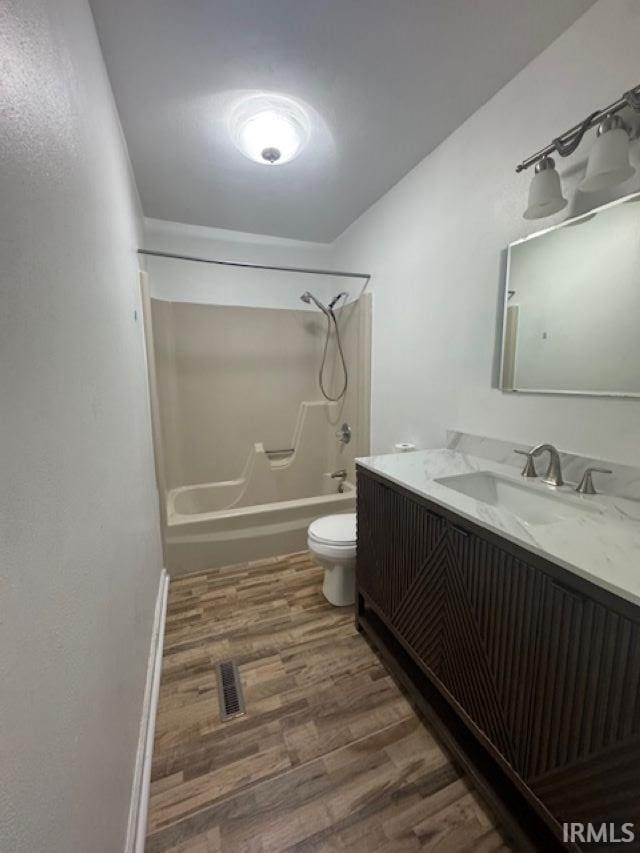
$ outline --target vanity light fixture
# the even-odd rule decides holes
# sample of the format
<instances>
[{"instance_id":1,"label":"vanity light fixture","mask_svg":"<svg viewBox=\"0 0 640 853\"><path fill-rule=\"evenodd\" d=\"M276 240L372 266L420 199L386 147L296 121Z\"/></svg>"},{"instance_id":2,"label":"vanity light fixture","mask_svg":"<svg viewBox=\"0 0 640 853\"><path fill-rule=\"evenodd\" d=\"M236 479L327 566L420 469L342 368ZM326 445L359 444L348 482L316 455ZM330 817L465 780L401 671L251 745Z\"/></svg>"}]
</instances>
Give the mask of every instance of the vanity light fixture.
<instances>
[{"instance_id":1,"label":"vanity light fixture","mask_svg":"<svg viewBox=\"0 0 640 853\"><path fill-rule=\"evenodd\" d=\"M560 178L555 168L554 160L550 157L544 157L536 163L534 176L530 185L528 206L523 215L525 219L536 219L546 217L563 209L568 203L562 194Z\"/></svg>"},{"instance_id":2,"label":"vanity light fixture","mask_svg":"<svg viewBox=\"0 0 640 853\"><path fill-rule=\"evenodd\" d=\"M528 207L524 214L525 218L532 219L550 215L562 209L568 203L562 196L559 177L550 154L556 153L565 158L575 151L589 128L598 126L597 137L589 158L585 177L579 187L583 192L595 192L620 183L631 177L636 172L629 162L629 148L630 130L617 114L626 107L640 113L640 85L622 94L619 99L603 109L593 112L581 122L562 134L542 149L521 162L516 168L517 174L535 164L535 173L530 187Z\"/></svg>"},{"instance_id":3,"label":"vanity light fixture","mask_svg":"<svg viewBox=\"0 0 640 853\"><path fill-rule=\"evenodd\" d=\"M597 136L589 156L585 177L578 187L585 192L595 192L623 182L629 179L635 172L629 161L629 141L630 131L628 127L619 116L613 115L605 119L598 127Z\"/></svg>"},{"instance_id":4,"label":"vanity light fixture","mask_svg":"<svg viewBox=\"0 0 640 853\"><path fill-rule=\"evenodd\" d=\"M272 93L257 93L244 98L234 106L229 117L229 132L236 147L248 158L257 163L268 166L282 165L295 159L301 152L307 143L310 135L310 122L306 111L301 104L288 96Z\"/></svg>"}]
</instances>

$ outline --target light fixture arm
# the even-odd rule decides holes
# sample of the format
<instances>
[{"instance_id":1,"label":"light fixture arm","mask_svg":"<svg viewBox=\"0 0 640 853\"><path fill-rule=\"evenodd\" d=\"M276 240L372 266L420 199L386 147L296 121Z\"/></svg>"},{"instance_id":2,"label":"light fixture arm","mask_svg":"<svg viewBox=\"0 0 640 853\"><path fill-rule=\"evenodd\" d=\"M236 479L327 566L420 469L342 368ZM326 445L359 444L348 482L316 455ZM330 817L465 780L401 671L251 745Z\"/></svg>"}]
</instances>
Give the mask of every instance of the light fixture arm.
<instances>
[{"instance_id":1,"label":"light fixture arm","mask_svg":"<svg viewBox=\"0 0 640 853\"><path fill-rule=\"evenodd\" d=\"M589 129L594 118L600 111L596 111L588 116L581 124L573 136L569 136L564 141L561 136L553 140L553 144L557 153L564 157L568 156L576 150L582 140L585 132Z\"/></svg>"},{"instance_id":2,"label":"light fixture arm","mask_svg":"<svg viewBox=\"0 0 640 853\"><path fill-rule=\"evenodd\" d=\"M636 111L640 111L640 86L635 89L630 90L624 94L624 98L628 106L632 107Z\"/></svg>"},{"instance_id":3,"label":"light fixture arm","mask_svg":"<svg viewBox=\"0 0 640 853\"><path fill-rule=\"evenodd\" d=\"M539 161L555 152L564 158L575 151L587 130L599 124L606 118L629 106L640 113L640 84L625 93L617 100L603 109L598 110L592 113L581 122L563 133L544 148L522 161L516 168L517 173L527 169Z\"/></svg>"}]
</instances>

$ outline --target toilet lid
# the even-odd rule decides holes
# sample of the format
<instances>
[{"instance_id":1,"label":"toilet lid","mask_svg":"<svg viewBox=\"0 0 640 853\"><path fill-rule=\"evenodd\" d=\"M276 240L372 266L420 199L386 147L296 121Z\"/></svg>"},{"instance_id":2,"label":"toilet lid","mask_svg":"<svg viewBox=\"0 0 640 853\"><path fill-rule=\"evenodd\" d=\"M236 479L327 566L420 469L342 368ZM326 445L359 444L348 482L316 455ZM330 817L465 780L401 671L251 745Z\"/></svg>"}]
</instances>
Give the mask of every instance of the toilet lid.
<instances>
[{"instance_id":1,"label":"toilet lid","mask_svg":"<svg viewBox=\"0 0 640 853\"><path fill-rule=\"evenodd\" d=\"M317 519L310 524L308 531L309 537L321 543L343 545L350 544L354 544L356 540L356 513L330 515Z\"/></svg>"}]
</instances>

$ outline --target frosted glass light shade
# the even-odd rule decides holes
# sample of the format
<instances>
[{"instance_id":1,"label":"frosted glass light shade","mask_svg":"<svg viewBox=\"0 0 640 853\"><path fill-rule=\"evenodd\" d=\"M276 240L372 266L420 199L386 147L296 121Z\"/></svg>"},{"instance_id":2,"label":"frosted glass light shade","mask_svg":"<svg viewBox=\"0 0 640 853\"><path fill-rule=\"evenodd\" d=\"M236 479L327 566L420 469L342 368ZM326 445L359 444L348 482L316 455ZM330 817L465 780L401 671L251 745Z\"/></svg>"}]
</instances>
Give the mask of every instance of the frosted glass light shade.
<instances>
[{"instance_id":1,"label":"frosted glass light shade","mask_svg":"<svg viewBox=\"0 0 640 853\"><path fill-rule=\"evenodd\" d=\"M279 153L273 162L286 163L293 159L298 152L303 140L303 135L297 122L287 114L280 113L275 110L265 110L247 120L240 130L239 137L239 146L245 155L256 162L269 161L268 157L264 153L272 150Z\"/></svg>"},{"instance_id":2,"label":"frosted glass light shade","mask_svg":"<svg viewBox=\"0 0 640 853\"><path fill-rule=\"evenodd\" d=\"M563 197L560 178L555 168L554 160L546 156L536 164L535 171L529 190L528 206L523 215L525 219L536 219L549 216L563 209L567 204L567 200Z\"/></svg>"},{"instance_id":3,"label":"frosted glass light shade","mask_svg":"<svg viewBox=\"0 0 640 853\"><path fill-rule=\"evenodd\" d=\"M578 188L585 192L596 192L621 183L632 177L635 172L629 161L629 138L628 133L619 117L615 116L604 121L598 129L598 134L590 153L585 176Z\"/></svg>"},{"instance_id":4,"label":"frosted glass light shade","mask_svg":"<svg viewBox=\"0 0 640 853\"><path fill-rule=\"evenodd\" d=\"M281 165L289 162L297 157L308 141L310 133L310 125L308 117L302 105L287 96L272 93L252 95L239 102L233 110L229 122L229 130L236 147L247 157L255 162L265 165Z\"/></svg>"}]
</instances>

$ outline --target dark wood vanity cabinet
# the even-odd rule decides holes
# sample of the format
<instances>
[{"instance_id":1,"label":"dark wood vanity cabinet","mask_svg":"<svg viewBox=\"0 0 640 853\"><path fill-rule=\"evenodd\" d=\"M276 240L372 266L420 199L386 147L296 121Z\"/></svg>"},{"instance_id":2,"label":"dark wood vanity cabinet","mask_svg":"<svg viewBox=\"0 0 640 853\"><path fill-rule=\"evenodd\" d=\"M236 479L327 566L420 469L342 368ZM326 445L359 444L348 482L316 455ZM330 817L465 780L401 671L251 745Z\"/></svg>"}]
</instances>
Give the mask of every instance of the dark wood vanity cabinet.
<instances>
[{"instance_id":1,"label":"dark wood vanity cabinet","mask_svg":"<svg viewBox=\"0 0 640 853\"><path fill-rule=\"evenodd\" d=\"M531 789L558 820L590 820L594 822L634 822L640 842L640 621L633 612L601 601L565 582L546 576L542 588L542 612L536 666L526 778Z\"/></svg>"},{"instance_id":2,"label":"dark wood vanity cabinet","mask_svg":"<svg viewBox=\"0 0 640 853\"><path fill-rule=\"evenodd\" d=\"M489 752L540 817L560 836L563 822L634 823L638 842L624 845L627 850L640 848L640 609L515 546L359 467L357 497L358 521L357 583L359 625L366 633L370 611L446 700L446 705ZM379 629L373 642L381 643Z\"/></svg>"}]
</instances>

